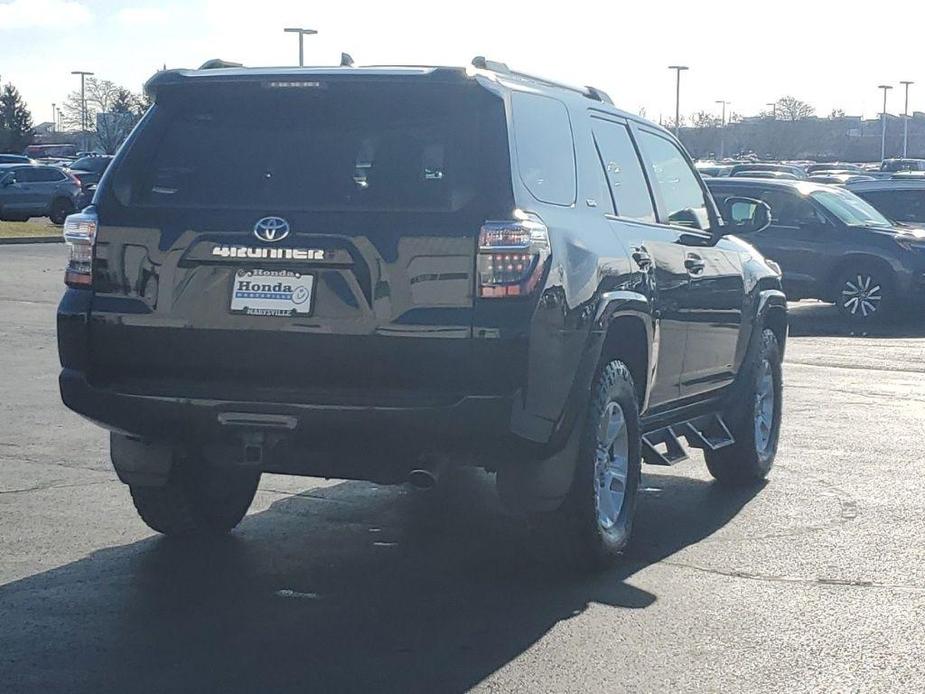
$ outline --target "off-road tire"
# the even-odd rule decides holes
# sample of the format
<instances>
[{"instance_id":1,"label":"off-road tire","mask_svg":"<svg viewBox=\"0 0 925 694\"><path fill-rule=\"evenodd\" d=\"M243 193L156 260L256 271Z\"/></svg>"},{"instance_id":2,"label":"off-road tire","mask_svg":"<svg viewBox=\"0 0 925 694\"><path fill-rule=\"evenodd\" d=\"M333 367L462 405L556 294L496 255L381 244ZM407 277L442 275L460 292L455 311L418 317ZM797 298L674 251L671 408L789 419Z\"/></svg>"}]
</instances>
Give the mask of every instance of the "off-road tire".
<instances>
[{"instance_id":1,"label":"off-road tire","mask_svg":"<svg viewBox=\"0 0 925 694\"><path fill-rule=\"evenodd\" d=\"M175 463L164 486L130 486L131 495L138 514L151 529L169 536L219 535L227 533L243 519L254 497L260 477L260 472L230 467L209 466L204 461L184 459Z\"/></svg>"},{"instance_id":2,"label":"off-road tire","mask_svg":"<svg viewBox=\"0 0 925 694\"><path fill-rule=\"evenodd\" d=\"M630 371L621 361L611 361L603 366L594 385L580 445L574 478L569 494L558 514L560 521L566 530L572 558L580 569L599 569L614 565L630 541L636 510L641 477L641 435L637 394ZM598 483L595 459L598 445L598 426L603 413L611 402L617 403L622 410L627 432L628 462L623 504L615 525L606 530L599 521L595 487Z\"/></svg>"},{"instance_id":3,"label":"off-road tire","mask_svg":"<svg viewBox=\"0 0 925 694\"><path fill-rule=\"evenodd\" d=\"M780 432L782 404L782 375L780 346L774 332L765 328L761 333L759 347L751 357L743 373L742 389L734 404L726 414L726 421L735 440L733 444L714 451L704 451L706 463L712 476L721 483L732 486L754 485L768 476L776 456ZM756 428L756 418L759 408L758 394L765 362L769 365L773 392L773 419L771 423L766 446L759 446Z\"/></svg>"}]
</instances>

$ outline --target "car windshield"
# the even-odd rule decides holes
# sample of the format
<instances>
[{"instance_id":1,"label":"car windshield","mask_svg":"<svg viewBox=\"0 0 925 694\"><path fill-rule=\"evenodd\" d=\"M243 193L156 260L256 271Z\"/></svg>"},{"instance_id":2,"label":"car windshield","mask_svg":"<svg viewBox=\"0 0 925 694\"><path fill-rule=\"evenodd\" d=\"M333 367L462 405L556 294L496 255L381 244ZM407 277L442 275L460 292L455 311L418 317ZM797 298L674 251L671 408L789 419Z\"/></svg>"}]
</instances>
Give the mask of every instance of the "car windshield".
<instances>
[{"instance_id":1,"label":"car windshield","mask_svg":"<svg viewBox=\"0 0 925 694\"><path fill-rule=\"evenodd\" d=\"M859 197L849 191L835 189L831 190L822 190L811 193L811 197L822 205L844 223L849 226L894 226L889 220L872 206Z\"/></svg>"}]
</instances>

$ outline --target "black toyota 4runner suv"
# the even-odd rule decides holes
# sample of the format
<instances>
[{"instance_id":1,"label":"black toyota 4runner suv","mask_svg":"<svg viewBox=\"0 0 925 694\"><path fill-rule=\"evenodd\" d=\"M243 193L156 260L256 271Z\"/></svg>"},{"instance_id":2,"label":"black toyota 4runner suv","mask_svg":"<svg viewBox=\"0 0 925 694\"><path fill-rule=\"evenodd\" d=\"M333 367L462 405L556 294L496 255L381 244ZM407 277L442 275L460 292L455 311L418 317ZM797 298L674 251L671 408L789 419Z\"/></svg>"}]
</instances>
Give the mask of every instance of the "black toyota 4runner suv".
<instances>
[{"instance_id":1,"label":"black toyota 4runner suv","mask_svg":"<svg viewBox=\"0 0 925 694\"><path fill-rule=\"evenodd\" d=\"M741 197L726 200L725 224L683 149L666 130L615 108L604 92L591 88L569 88L477 58L468 69L415 67L175 70L160 72L146 86L156 100L104 176L91 206L68 219L65 230L70 255L58 317L62 397L67 406L111 431L111 459L146 524L169 535L225 533L243 519L263 471L395 483L433 484L445 465L468 464L496 471L500 496L515 509L559 519L582 560L606 564L624 548L631 531L643 462L665 466L686 457L685 445L703 449L712 475L726 483L750 483L766 476L776 453L781 409L781 360L787 333L786 307L778 270L747 244L726 234L757 231L769 222L765 204Z\"/></svg>"}]
</instances>

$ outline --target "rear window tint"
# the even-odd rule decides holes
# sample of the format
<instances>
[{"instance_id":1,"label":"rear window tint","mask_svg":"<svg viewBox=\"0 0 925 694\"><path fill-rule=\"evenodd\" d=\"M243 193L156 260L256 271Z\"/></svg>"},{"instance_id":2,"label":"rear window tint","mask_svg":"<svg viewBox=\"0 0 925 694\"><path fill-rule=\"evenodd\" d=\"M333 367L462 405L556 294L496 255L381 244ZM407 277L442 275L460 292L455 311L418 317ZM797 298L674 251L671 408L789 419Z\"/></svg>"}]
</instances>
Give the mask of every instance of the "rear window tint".
<instances>
[{"instance_id":1,"label":"rear window tint","mask_svg":"<svg viewBox=\"0 0 925 694\"><path fill-rule=\"evenodd\" d=\"M332 81L312 88L276 88L253 85L179 90L162 98L117 175L119 190L128 177L129 204L142 206L333 210L457 210L481 195L499 195L508 160L502 100L473 85L411 85L388 81L376 83L336 83Z\"/></svg>"},{"instance_id":2,"label":"rear window tint","mask_svg":"<svg viewBox=\"0 0 925 694\"><path fill-rule=\"evenodd\" d=\"M573 138L568 112L563 103L549 97L515 91L512 95L512 105L518 166L521 179L531 194L540 201L565 206L574 204L576 196L576 169Z\"/></svg>"}]
</instances>

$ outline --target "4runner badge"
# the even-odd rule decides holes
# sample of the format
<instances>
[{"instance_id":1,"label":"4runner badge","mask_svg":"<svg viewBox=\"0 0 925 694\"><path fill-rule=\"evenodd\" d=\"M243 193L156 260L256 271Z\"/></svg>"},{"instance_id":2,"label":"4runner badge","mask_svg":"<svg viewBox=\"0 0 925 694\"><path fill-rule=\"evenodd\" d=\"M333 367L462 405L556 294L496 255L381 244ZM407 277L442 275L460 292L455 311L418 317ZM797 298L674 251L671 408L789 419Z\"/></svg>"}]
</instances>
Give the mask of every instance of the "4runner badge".
<instances>
[{"instance_id":1,"label":"4runner badge","mask_svg":"<svg viewBox=\"0 0 925 694\"><path fill-rule=\"evenodd\" d=\"M212 248L212 256L225 258L284 260L305 260L312 261L325 260L325 251L321 249L275 248L258 248L238 246L219 245Z\"/></svg>"}]
</instances>

